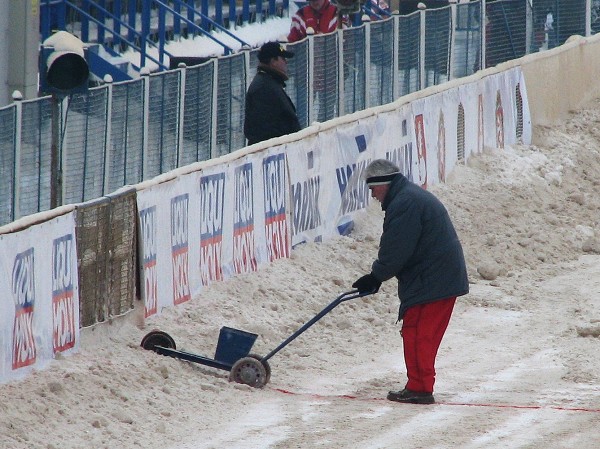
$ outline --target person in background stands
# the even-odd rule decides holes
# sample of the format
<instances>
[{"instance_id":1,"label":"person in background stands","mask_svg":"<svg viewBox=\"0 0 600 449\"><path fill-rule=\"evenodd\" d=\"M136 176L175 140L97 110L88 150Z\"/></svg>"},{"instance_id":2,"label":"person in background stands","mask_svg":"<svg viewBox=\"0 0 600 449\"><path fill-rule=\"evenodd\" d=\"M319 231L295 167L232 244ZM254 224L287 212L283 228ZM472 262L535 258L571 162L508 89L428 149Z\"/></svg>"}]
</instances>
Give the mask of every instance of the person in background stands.
<instances>
[{"instance_id":1,"label":"person in background stands","mask_svg":"<svg viewBox=\"0 0 600 449\"><path fill-rule=\"evenodd\" d=\"M249 145L272 138L292 133L301 129L294 104L285 91L285 82L288 78L287 71L287 58L291 58L294 54L286 49L280 44L276 42L268 42L261 47L258 53L259 63L256 76L251 83L246 94L244 132Z\"/></svg>"},{"instance_id":2,"label":"person in background stands","mask_svg":"<svg viewBox=\"0 0 600 449\"><path fill-rule=\"evenodd\" d=\"M370 273L359 278L352 286L362 293L376 293L382 283L393 277L397 278L400 303L398 320L402 320L401 330L408 381L402 390L388 392L387 400L399 402L421 404L434 404L435 361L439 346L449 323L457 296L468 294L469 288L466 266L461 243L445 207L432 193L410 182L391 161L377 158L366 167L364 176L372 196L379 201L385 213L377 258L372 264Z\"/></svg>"},{"instance_id":3,"label":"person in background stands","mask_svg":"<svg viewBox=\"0 0 600 449\"><path fill-rule=\"evenodd\" d=\"M292 17L290 31L288 35L288 42L292 43L304 39L307 35L307 29L311 28L314 34L330 33L336 30L338 26L338 14L336 6L332 4L329 0L309 0L307 5L299 9Z\"/></svg>"}]
</instances>

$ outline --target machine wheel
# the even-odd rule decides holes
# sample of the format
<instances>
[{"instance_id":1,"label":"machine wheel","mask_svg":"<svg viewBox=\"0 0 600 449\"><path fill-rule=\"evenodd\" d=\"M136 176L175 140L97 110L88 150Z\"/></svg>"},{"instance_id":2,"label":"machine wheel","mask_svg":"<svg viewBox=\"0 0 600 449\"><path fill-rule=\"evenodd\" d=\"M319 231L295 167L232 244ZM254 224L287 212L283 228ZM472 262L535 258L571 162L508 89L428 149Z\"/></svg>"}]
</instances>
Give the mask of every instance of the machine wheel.
<instances>
[{"instance_id":1,"label":"machine wheel","mask_svg":"<svg viewBox=\"0 0 600 449\"><path fill-rule=\"evenodd\" d=\"M240 359L234 364L230 372L229 380L244 384L261 389L268 381L265 367L260 361L253 357L248 356Z\"/></svg>"},{"instance_id":2,"label":"machine wheel","mask_svg":"<svg viewBox=\"0 0 600 449\"><path fill-rule=\"evenodd\" d=\"M268 361L265 361L260 363L264 366L266 373L266 379L265 384L269 382L270 381L271 373L271 369L269 364ZM261 356L253 353L251 353L246 357L250 357L260 361L262 358Z\"/></svg>"},{"instance_id":3,"label":"machine wheel","mask_svg":"<svg viewBox=\"0 0 600 449\"><path fill-rule=\"evenodd\" d=\"M155 330L148 333L142 340L141 345L144 349L149 350L155 350L155 347L158 346L170 349L176 349L176 345L174 339L170 335L165 332L157 330Z\"/></svg>"}]
</instances>

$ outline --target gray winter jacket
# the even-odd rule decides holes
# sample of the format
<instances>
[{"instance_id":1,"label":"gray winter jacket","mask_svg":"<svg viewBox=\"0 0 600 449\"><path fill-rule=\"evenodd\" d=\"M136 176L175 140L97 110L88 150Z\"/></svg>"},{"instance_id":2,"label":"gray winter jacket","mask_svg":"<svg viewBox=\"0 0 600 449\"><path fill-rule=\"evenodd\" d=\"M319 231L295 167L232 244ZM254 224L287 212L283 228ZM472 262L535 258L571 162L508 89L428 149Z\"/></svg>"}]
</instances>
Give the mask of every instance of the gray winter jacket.
<instances>
[{"instance_id":1,"label":"gray winter jacket","mask_svg":"<svg viewBox=\"0 0 600 449\"><path fill-rule=\"evenodd\" d=\"M379 281L385 281L395 276L398 280L398 295L400 299L399 320L403 317L407 309L413 306L447 298L467 294L469 290L466 266L461 244L445 207L433 194L412 183L403 174L398 174L393 180L382 205L385 214L377 261L372 264L372 273Z\"/></svg>"}]
</instances>

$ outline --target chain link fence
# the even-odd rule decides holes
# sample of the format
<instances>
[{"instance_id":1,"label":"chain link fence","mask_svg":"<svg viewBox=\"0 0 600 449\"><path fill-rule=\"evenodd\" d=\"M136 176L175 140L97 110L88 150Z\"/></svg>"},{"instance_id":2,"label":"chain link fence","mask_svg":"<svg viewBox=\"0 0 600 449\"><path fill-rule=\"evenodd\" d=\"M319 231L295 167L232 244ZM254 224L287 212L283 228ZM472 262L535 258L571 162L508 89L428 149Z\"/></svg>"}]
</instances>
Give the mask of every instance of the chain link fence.
<instances>
[{"instance_id":1,"label":"chain link fence","mask_svg":"<svg viewBox=\"0 0 600 449\"><path fill-rule=\"evenodd\" d=\"M52 101L49 97L36 100L28 101L22 103L15 118L15 127L11 141L14 145L10 150L14 156L14 164L12 170L15 187L12 197L0 198L3 205L5 201L11 203L14 216L10 218L9 222L17 218L50 209L50 188L51 180L50 173L52 137ZM62 130L62 120L58 127L57 132L60 136Z\"/></svg>"},{"instance_id":2,"label":"chain link fence","mask_svg":"<svg viewBox=\"0 0 600 449\"><path fill-rule=\"evenodd\" d=\"M56 115L52 96L14 103L0 110L0 140L2 184L0 188L0 226L21 217L49 209L51 205L51 156L54 141L60 160L60 185L56 186L61 203L75 204L104 196L126 185L132 185L185 165L229 153L245 146L243 131L245 93L256 72L257 61L255 49L211 60L201 65L142 76L137 80L105 85L90 89L87 95L74 95L61 100ZM295 105L302 126L390 102L404 95L455 78L469 75L480 69L562 44L572 34L587 35L600 29L599 20L600 0L549 0L532 3L527 0L479 1L454 3L442 8L422 10L326 35L314 36L288 46L296 54L288 63L287 91Z\"/></svg>"},{"instance_id":3,"label":"chain link fence","mask_svg":"<svg viewBox=\"0 0 600 449\"><path fill-rule=\"evenodd\" d=\"M343 43L343 59L344 93L343 97L344 111L346 114L365 109L366 100L366 96L364 91L361 87L365 85L366 70L365 64L366 44L365 39L366 29L363 27L345 29Z\"/></svg>"},{"instance_id":4,"label":"chain link fence","mask_svg":"<svg viewBox=\"0 0 600 449\"><path fill-rule=\"evenodd\" d=\"M394 20L388 20L386 21L379 21L371 23L369 32L370 38L369 52L370 56L370 63L365 67L370 67L368 87L369 91L369 106L377 106L389 103L394 100L393 92L394 82ZM360 89L361 86L356 86Z\"/></svg>"},{"instance_id":5,"label":"chain link fence","mask_svg":"<svg viewBox=\"0 0 600 449\"><path fill-rule=\"evenodd\" d=\"M400 17L399 20L397 45L398 51L398 67L397 76L399 80L399 95L402 96L421 89L421 80L422 76L421 65L421 44L424 39L420 32L421 26L421 15L418 13L414 13L407 16Z\"/></svg>"},{"instance_id":6,"label":"chain link fence","mask_svg":"<svg viewBox=\"0 0 600 449\"><path fill-rule=\"evenodd\" d=\"M112 192L125 185L130 185L138 182L143 178L144 132L148 125L144 122L146 102L143 82L132 81L108 86L111 91L107 96L111 100L110 115L110 143L108 151L109 158L107 173L108 191Z\"/></svg>"},{"instance_id":7,"label":"chain link fence","mask_svg":"<svg viewBox=\"0 0 600 449\"><path fill-rule=\"evenodd\" d=\"M213 116L213 105L212 101L214 82L214 64L210 63L199 66L192 67L184 71L185 77L184 102L183 114L186 119L183 122L183 132L182 149L180 157L180 164L185 165L198 161L210 159L211 138L213 131L213 122L209 118Z\"/></svg>"},{"instance_id":8,"label":"chain link fence","mask_svg":"<svg viewBox=\"0 0 600 449\"><path fill-rule=\"evenodd\" d=\"M339 81L338 76L339 72L338 43L339 33L324 35L318 35L314 37L314 44L311 61L313 65L312 78L313 102L314 115L313 119L319 122L323 122L334 118L338 116Z\"/></svg>"},{"instance_id":9,"label":"chain link fence","mask_svg":"<svg viewBox=\"0 0 600 449\"><path fill-rule=\"evenodd\" d=\"M308 126L310 122L309 116L312 112L311 108L309 82L309 76L311 69L311 65L309 40L305 40L289 46L294 53L294 57L288 61L288 73L289 79L286 83L286 91L296 106L296 110L300 125L304 127ZM250 56L251 65L252 69L250 79L254 76L258 62L255 50Z\"/></svg>"},{"instance_id":10,"label":"chain link fence","mask_svg":"<svg viewBox=\"0 0 600 449\"><path fill-rule=\"evenodd\" d=\"M245 56L242 52L237 54L218 59L217 94L217 113L216 133L217 141L214 156L222 156L245 146L245 139L243 131L243 126L245 114L245 95L247 87L247 82Z\"/></svg>"}]
</instances>

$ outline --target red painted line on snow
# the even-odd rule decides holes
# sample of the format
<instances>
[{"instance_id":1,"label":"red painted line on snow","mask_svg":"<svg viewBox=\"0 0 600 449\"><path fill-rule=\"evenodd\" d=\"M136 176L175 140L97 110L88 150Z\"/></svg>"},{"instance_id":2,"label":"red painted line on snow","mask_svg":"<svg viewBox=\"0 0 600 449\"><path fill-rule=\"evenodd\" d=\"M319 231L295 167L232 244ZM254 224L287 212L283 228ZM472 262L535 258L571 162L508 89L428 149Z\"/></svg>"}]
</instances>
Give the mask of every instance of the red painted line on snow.
<instances>
[{"instance_id":1,"label":"red painted line on snow","mask_svg":"<svg viewBox=\"0 0 600 449\"><path fill-rule=\"evenodd\" d=\"M459 406L470 407L508 408L513 409L534 409L532 410L548 409L561 411L578 412L583 412L600 413L600 409L596 409L573 407L551 406L519 405L506 404L472 403L448 402L436 402L437 403L431 405ZM278 388L272 388L272 390L285 394L297 396L304 396L319 399L347 399L363 401L388 401L384 398L376 398L362 397L351 395L323 395L311 393L300 393Z\"/></svg>"}]
</instances>

